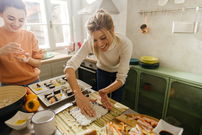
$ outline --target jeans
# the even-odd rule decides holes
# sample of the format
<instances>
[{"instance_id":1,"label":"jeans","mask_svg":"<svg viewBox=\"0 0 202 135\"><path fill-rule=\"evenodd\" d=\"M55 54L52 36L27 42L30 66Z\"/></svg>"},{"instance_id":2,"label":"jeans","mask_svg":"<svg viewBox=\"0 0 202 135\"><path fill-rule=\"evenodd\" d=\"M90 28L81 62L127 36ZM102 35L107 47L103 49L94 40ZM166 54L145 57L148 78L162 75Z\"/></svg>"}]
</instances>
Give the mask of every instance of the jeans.
<instances>
[{"instance_id":1,"label":"jeans","mask_svg":"<svg viewBox=\"0 0 202 135\"><path fill-rule=\"evenodd\" d=\"M97 69L96 82L97 80L97 90L103 89L104 88L108 86L113 83L116 79L116 73L118 72L107 72L103 70L99 69ZM122 87L115 91L111 93L111 98L119 102L121 102L123 93L123 85Z\"/></svg>"},{"instance_id":2,"label":"jeans","mask_svg":"<svg viewBox=\"0 0 202 135\"><path fill-rule=\"evenodd\" d=\"M40 80L39 79L31 83L24 85L20 85L18 86L29 87L27 86L38 82L40 81ZM14 85L16 84L3 84L2 82L1 86L5 86Z\"/></svg>"}]
</instances>

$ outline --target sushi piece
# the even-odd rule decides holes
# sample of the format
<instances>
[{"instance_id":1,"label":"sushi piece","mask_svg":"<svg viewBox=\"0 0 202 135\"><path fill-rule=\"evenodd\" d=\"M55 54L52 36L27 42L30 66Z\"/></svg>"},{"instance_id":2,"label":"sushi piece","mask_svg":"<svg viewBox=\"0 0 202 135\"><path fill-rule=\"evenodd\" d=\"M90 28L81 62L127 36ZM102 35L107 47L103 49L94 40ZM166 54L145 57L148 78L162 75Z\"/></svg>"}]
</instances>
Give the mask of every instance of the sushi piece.
<instances>
[{"instance_id":1,"label":"sushi piece","mask_svg":"<svg viewBox=\"0 0 202 135\"><path fill-rule=\"evenodd\" d=\"M44 98L46 98L46 99L51 96L52 96L52 93L46 93L48 94L44 94Z\"/></svg>"},{"instance_id":2,"label":"sushi piece","mask_svg":"<svg viewBox=\"0 0 202 135\"><path fill-rule=\"evenodd\" d=\"M57 101L55 97L56 96L51 96L47 98L48 102L51 104L55 103Z\"/></svg>"},{"instance_id":3,"label":"sushi piece","mask_svg":"<svg viewBox=\"0 0 202 135\"><path fill-rule=\"evenodd\" d=\"M66 77L62 77L63 80L67 81L67 78Z\"/></svg>"},{"instance_id":4,"label":"sushi piece","mask_svg":"<svg viewBox=\"0 0 202 135\"><path fill-rule=\"evenodd\" d=\"M49 86L47 86L51 89L56 87L52 84Z\"/></svg>"},{"instance_id":5,"label":"sushi piece","mask_svg":"<svg viewBox=\"0 0 202 135\"><path fill-rule=\"evenodd\" d=\"M67 96L72 96L73 94L73 92L67 92Z\"/></svg>"},{"instance_id":6,"label":"sushi piece","mask_svg":"<svg viewBox=\"0 0 202 135\"><path fill-rule=\"evenodd\" d=\"M65 93L69 90L66 86L61 86L62 91Z\"/></svg>"},{"instance_id":7,"label":"sushi piece","mask_svg":"<svg viewBox=\"0 0 202 135\"><path fill-rule=\"evenodd\" d=\"M35 90L38 91L42 90L42 89L41 85L37 83L34 87Z\"/></svg>"},{"instance_id":8,"label":"sushi piece","mask_svg":"<svg viewBox=\"0 0 202 135\"><path fill-rule=\"evenodd\" d=\"M41 87L41 85L37 83L36 85L37 87Z\"/></svg>"},{"instance_id":9,"label":"sushi piece","mask_svg":"<svg viewBox=\"0 0 202 135\"><path fill-rule=\"evenodd\" d=\"M62 93L61 92L60 88L59 90L55 90L54 93L54 95Z\"/></svg>"},{"instance_id":10,"label":"sushi piece","mask_svg":"<svg viewBox=\"0 0 202 135\"><path fill-rule=\"evenodd\" d=\"M49 83L44 83L45 86L48 87L53 84Z\"/></svg>"},{"instance_id":11,"label":"sushi piece","mask_svg":"<svg viewBox=\"0 0 202 135\"><path fill-rule=\"evenodd\" d=\"M55 97L57 101L58 101L62 99L62 93L57 93L59 94L55 94Z\"/></svg>"}]
</instances>

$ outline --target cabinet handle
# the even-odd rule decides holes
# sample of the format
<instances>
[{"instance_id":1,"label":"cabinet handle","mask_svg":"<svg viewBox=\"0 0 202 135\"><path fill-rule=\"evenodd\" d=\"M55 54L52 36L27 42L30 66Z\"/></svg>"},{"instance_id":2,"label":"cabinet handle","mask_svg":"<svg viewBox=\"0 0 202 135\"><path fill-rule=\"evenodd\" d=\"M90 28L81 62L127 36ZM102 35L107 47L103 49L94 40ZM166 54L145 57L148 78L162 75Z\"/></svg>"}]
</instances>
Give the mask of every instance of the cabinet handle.
<instances>
[{"instance_id":1,"label":"cabinet handle","mask_svg":"<svg viewBox=\"0 0 202 135\"><path fill-rule=\"evenodd\" d=\"M78 67L80 68L87 71L95 74L97 72L83 67Z\"/></svg>"}]
</instances>

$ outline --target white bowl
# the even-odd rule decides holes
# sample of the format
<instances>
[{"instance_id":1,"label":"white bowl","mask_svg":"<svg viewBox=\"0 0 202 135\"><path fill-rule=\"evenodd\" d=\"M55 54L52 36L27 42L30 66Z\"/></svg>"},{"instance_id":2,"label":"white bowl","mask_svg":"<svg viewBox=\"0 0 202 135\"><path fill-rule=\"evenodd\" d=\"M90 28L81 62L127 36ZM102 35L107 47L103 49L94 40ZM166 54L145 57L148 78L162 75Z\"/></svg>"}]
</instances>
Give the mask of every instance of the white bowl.
<instances>
[{"instance_id":1,"label":"white bowl","mask_svg":"<svg viewBox=\"0 0 202 135\"><path fill-rule=\"evenodd\" d=\"M16 130L20 130L26 128L29 122L29 121L31 118L33 114L34 113L27 113L19 111L13 116L13 117L6 121L5 120L5 124L12 128Z\"/></svg>"},{"instance_id":2,"label":"white bowl","mask_svg":"<svg viewBox=\"0 0 202 135\"><path fill-rule=\"evenodd\" d=\"M153 130L154 133L158 134L162 131L166 131L173 134L174 135L182 135L183 131L183 128L174 126L161 119L160 120L158 123L158 124Z\"/></svg>"}]
</instances>

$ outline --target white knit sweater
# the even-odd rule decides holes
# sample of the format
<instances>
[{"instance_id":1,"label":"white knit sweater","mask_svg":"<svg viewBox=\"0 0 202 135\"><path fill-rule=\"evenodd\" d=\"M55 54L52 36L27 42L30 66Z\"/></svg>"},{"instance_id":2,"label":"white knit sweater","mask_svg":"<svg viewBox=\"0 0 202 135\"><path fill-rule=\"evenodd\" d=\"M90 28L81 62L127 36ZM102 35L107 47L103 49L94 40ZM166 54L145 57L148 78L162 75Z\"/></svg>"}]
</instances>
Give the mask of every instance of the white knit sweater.
<instances>
[{"instance_id":1,"label":"white knit sweater","mask_svg":"<svg viewBox=\"0 0 202 135\"><path fill-rule=\"evenodd\" d=\"M98 53L95 53L93 47L93 43L92 45L91 39L89 39L86 41L84 43L77 53L68 61L66 66L65 69L70 67L74 69L75 71L79 67L83 60L87 57L89 53L94 53L97 59L97 63L96 65L98 68L108 72L117 72L116 78L118 78L115 80L119 80L124 84L126 79L129 68L129 64L132 53L133 47L132 42L125 36L117 33L114 35L118 38L115 38L110 46L107 51L103 52L103 51L98 50Z\"/></svg>"}]
</instances>

